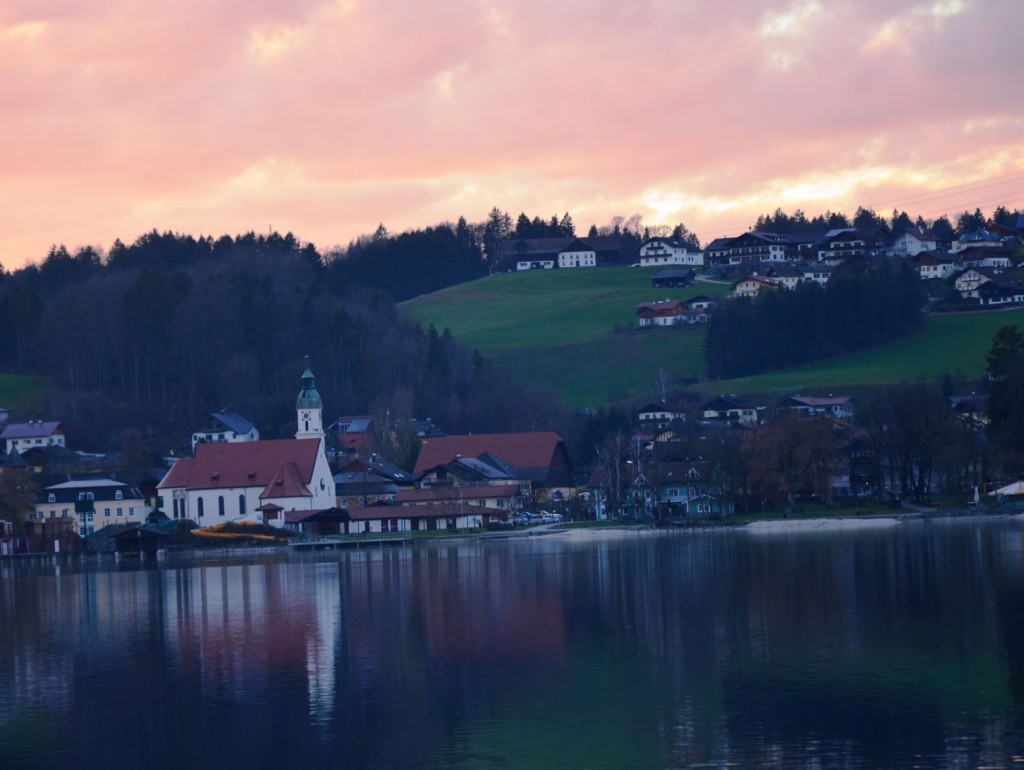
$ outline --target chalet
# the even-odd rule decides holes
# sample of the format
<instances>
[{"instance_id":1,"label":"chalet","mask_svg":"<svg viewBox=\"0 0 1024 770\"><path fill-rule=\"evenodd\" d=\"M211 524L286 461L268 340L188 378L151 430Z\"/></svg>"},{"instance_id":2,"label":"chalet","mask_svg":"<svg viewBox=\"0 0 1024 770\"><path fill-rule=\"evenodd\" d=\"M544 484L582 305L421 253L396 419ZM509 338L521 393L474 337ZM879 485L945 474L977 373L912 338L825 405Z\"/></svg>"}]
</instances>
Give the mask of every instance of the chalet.
<instances>
[{"instance_id":1,"label":"chalet","mask_svg":"<svg viewBox=\"0 0 1024 770\"><path fill-rule=\"evenodd\" d=\"M977 267L971 267L966 269L954 278L954 286L964 299L975 299L979 298L978 289L980 285L998 278L1003 274L995 268Z\"/></svg>"},{"instance_id":2,"label":"chalet","mask_svg":"<svg viewBox=\"0 0 1024 770\"><path fill-rule=\"evenodd\" d=\"M990 307L1019 307L1024 305L1024 284L1003 274L990 281L979 284L977 288L977 293L979 304Z\"/></svg>"},{"instance_id":3,"label":"chalet","mask_svg":"<svg viewBox=\"0 0 1024 770\"><path fill-rule=\"evenodd\" d=\"M917 271L922 280L933 279L946 279L958 269L953 256L943 252L933 251L922 251L917 253L909 260L909 264Z\"/></svg>"},{"instance_id":4,"label":"chalet","mask_svg":"<svg viewBox=\"0 0 1024 770\"><path fill-rule=\"evenodd\" d=\"M639 423L646 428L651 428L662 429L675 419L685 419L686 411L684 407L662 401L649 404L638 410L637 418Z\"/></svg>"},{"instance_id":5,"label":"chalet","mask_svg":"<svg viewBox=\"0 0 1024 770\"><path fill-rule=\"evenodd\" d=\"M157 487L159 508L176 520L188 519L202 526L240 520L284 526L284 513L291 510L311 511L333 507L336 499L335 488L325 452L322 418L322 403L311 372L307 369L302 376L302 388L296 402L297 430L295 439L230 443L199 443L193 457L178 460Z\"/></svg>"},{"instance_id":6,"label":"chalet","mask_svg":"<svg viewBox=\"0 0 1024 770\"><path fill-rule=\"evenodd\" d=\"M479 509L509 514L524 510L531 502L531 494L528 484L525 489L518 484L503 484L451 487L436 486L420 489L398 491L394 502L401 506L430 504L435 505L443 504L452 506L469 505Z\"/></svg>"},{"instance_id":7,"label":"chalet","mask_svg":"<svg viewBox=\"0 0 1024 770\"><path fill-rule=\"evenodd\" d=\"M814 397L797 395L787 398L781 403L780 408L787 410L794 411L807 416L822 415L827 415L846 422L851 422L853 418L853 405L852 398L848 396L836 397Z\"/></svg>"},{"instance_id":8,"label":"chalet","mask_svg":"<svg viewBox=\"0 0 1024 770\"><path fill-rule=\"evenodd\" d=\"M893 241L891 249L893 255L901 257L913 257L924 252L936 252L939 247L939 242L936 236L929 231L914 227L908 229Z\"/></svg>"},{"instance_id":9,"label":"chalet","mask_svg":"<svg viewBox=\"0 0 1024 770\"><path fill-rule=\"evenodd\" d=\"M708 402L701 407L702 416L703 420L724 423L757 424L758 420L757 409L746 402L734 397L721 396Z\"/></svg>"},{"instance_id":10,"label":"chalet","mask_svg":"<svg viewBox=\"0 0 1024 770\"><path fill-rule=\"evenodd\" d=\"M730 287L736 297L755 297L762 291L768 289L775 289L782 285L779 281L765 276L753 275L741 279L733 283Z\"/></svg>"},{"instance_id":11,"label":"chalet","mask_svg":"<svg viewBox=\"0 0 1024 770\"><path fill-rule=\"evenodd\" d=\"M498 434L482 434L440 437L425 442L421 448L414 469L414 473L423 473L460 458L480 458L487 455L498 459L516 472L519 478L530 482L536 496L542 501L546 499L561 499L574 493L573 469L565 443L555 432L543 432Z\"/></svg>"},{"instance_id":12,"label":"chalet","mask_svg":"<svg viewBox=\"0 0 1024 770\"><path fill-rule=\"evenodd\" d=\"M687 307L679 300L667 300L648 303L643 303L637 306L637 313L639 317L639 326L643 328L659 326L670 326L680 323L680 318L687 312Z\"/></svg>"},{"instance_id":13,"label":"chalet","mask_svg":"<svg viewBox=\"0 0 1024 770\"><path fill-rule=\"evenodd\" d=\"M797 243L793 238L779 234L754 231L732 238L716 239L705 248L705 256L708 264L717 265L725 263L740 264L755 262L770 262L775 263L787 261L796 253Z\"/></svg>"},{"instance_id":14,"label":"chalet","mask_svg":"<svg viewBox=\"0 0 1024 770\"><path fill-rule=\"evenodd\" d=\"M687 245L677 239L656 237L649 240L642 245L639 251L639 263L641 267L678 266L702 266L704 262L704 256L702 252Z\"/></svg>"},{"instance_id":15,"label":"chalet","mask_svg":"<svg viewBox=\"0 0 1024 770\"><path fill-rule=\"evenodd\" d=\"M699 310L707 312L711 311L717 303L719 301L705 295L697 295L684 301L684 303L690 310Z\"/></svg>"},{"instance_id":16,"label":"chalet","mask_svg":"<svg viewBox=\"0 0 1024 770\"><path fill-rule=\"evenodd\" d=\"M227 412L212 413L210 422L202 428L192 434L192 451L201 442L226 442L230 443L259 440L259 433L253 423L239 415Z\"/></svg>"},{"instance_id":17,"label":"chalet","mask_svg":"<svg viewBox=\"0 0 1024 770\"><path fill-rule=\"evenodd\" d=\"M21 423L7 423L0 434L0 441L4 442L4 453L9 454L12 450L23 454L27 449L47 447L65 447L65 431L60 422L35 420Z\"/></svg>"},{"instance_id":18,"label":"chalet","mask_svg":"<svg viewBox=\"0 0 1024 770\"><path fill-rule=\"evenodd\" d=\"M854 259L867 257L876 253L878 238L876 234L869 233L853 228L840 228L827 233L818 247L818 260L834 267Z\"/></svg>"},{"instance_id":19,"label":"chalet","mask_svg":"<svg viewBox=\"0 0 1024 770\"><path fill-rule=\"evenodd\" d=\"M1014 259L1010 249L1003 247L990 247L968 246L955 254L954 259L957 265L963 267L979 266L1004 269L1013 266Z\"/></svg>"},{"instance_id":20,"label":"chalet","mask_svg":"<svg viewBox=\"0 0 1024 770\"><path fill-rule=\"evenodd\" d=\"M660 271L651 275L650 281L652 288L673 288L689 286L696 280L696 273L691 269L670 269Z\"/></svg>"}]
</instances>

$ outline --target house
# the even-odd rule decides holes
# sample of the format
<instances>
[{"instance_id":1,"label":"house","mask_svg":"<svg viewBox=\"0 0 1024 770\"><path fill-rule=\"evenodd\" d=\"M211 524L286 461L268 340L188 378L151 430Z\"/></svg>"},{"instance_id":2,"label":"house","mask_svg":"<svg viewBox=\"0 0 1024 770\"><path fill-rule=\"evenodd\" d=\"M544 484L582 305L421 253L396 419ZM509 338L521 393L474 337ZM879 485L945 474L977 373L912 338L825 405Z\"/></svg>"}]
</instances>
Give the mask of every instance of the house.
<instances>
[{"instance_id":1,"label":"house","mask_svg":"<svg viewBox=\"0 0 1024 770\"><path fill-rule=\"evenodd\" d=\"M203 442L230 442L228 443L259 440L259 433L252 422L236 414L227 412L212 413L210 422L205 426L192 434L192 446L193 452L198 443Z\"/></svg>"},{"instance_id":2,"label":"house","mask_svg":"<svg viewBox=\"0 0 1024 770\"><path fill-rule=\"evenodd\" d=\"M1024 305L1024 284L1005 275L1000 275L989 281L978 284L977 293L979 304L990 307L1019 307Z\"/></svg>"},{"instance_id":3,"label":"house","mask_svg":"<svg viewBox=\"0 0 1024 770\"><path fill-rule=\"evenodd\" d=\"M945 279L958 270L954 257L946 253L935 251L920 251L909 260L909 264L917 271L922 280L933 279Z\"/></svg>"},{"instance_id":4,"label":"house","mask_svg":"<svg viewBox=\"0 0 1024 770\"><path fill-rule=\"evenodd\" d=\"M975 299L979 297L978 290L979 286L985 283L997 279L1002 272L994 268L979 267L967 268L953 279L954 286L963 299Z\"/></svg>"},{"instance_id":5,"label":"house","mask_svg":"<svg viewBox=\"0 0 1024 770\"><path fill-rule=\"evenodd\" d=\"M15 423L7 423L0 434L0 441L4 442L4 453L9 454L12 450L21 453L33 448L54 447L65 447L65 430L59 421L34 421Z\"/></svg>"},{"instance_id":6,"label":"house","mask_svg":"<svg viewBox=\"0 0 1024 770\"><path fill-rule=\"evenodd\" d=\"M340 508L359 507L384 503L388 504L393 503L399 488L392 480L366 470L336 473L333 477L335 492L336 506Z\"/></svg>"},{"instance_id":7,"label":"house","mask_svg":"<svg viewBox=\"0 0 1024 770\"><path fill-rule=\"evenodd\" d=\"M680 323L680 317L686 313L687 307L679 300L667 300L646 303L642 303L637 306L637 313L639 317L639 324L640 328L675 325Z\"/></svg>"},{"instance_id":8,"label":"house","mask_svg":"<svg viewBox=\"0 0 1024 770\"><path fill-rule=\"evenodd\" d=\"M828 232L818 246L818 260L834 267L852 260L873 256L877 252L878 235L853 228L840 228Z\"/></svg>"},{"instance_id":9,"label":"house","mask_svg":"<svg viewBox=\"0 0 1024 770\"><path fill-rule=\"evenodd\" d=\"M701 407L702 416L703 420L726 423L754 424L758 422L757 409L746 402L731 396L721 396L708 402Z\"/></svg>"},{"instance_id":10,"label":"house","mask_svg":"<svg viewBox=\"0 0 1024 770\"><path fill-rule=\"evenodd\" d=\"M788 261L796 252L797 244L792 237L779 234L754 231L732 238L716 239L705 248L705 257L709 265L717 265L726 263L737 264L745 264L753 262L767 262L776 263Z\"/></svg>"},{"instance_id":11,"label":"house","mask_svg":"<svg viewBox=\"0 0 1024 770\"><path fill-rule=\"evenodd\" d=\"M296 402L297 430L295 439L230 443L199 443L193 457L178 460L158 485L158 508L175 520L186 519L203 526L241 520L284 526L286 512L319 510L334 507L336 499L335 487L325 452L321 402L311 371L307 368L302 377L302 387Z\"/></svg>"},{"instance_id":12,"label":"house","mask_svg":"<svg viewBox=\"0 0 1024 770\"><path fill-rule=\"evenodd\" d=\"M891 251L894 256L905 257L913 257L924 252L936 252L939 247L939 242L936 236L928 230L923 230L916 227L907 229L903 234L893 240Z\"/></svg>"},{"instance_id":13,"label":"house","mask_svg":"<svg viewBox=\"0 0 1024 770\"><path fill-rule=\"evenodd\" d=\"M560 500L575 493L572 464L564 441L553 431L522 433L459 435L428 439L421 448L414 469L414 473L422 473L459 458L478 458L487 455L498 459L516 472L520 479L530 481L534 493L541 502L549 499Z\"/></svg>"},{"instance_id":14,"label":"house","mask_svg":"<svg viewBox=\"0 0 1024 770\"><path fill-rule=\"evenodd\" d=\"M477 457L457 457L448 462L423 471L419 480L419 487L441 487L456 488L479 485L498 485L502 486L517 485L523 486L525 491L529 493L530 481L523 478L519 472L498 458L485 451Z\"/></svg>"},{"instance_id":15,"label":"house","mask_svg":"<svg viewBox=\"0 0 1024 770\"><path fill-rule=\"evenodd\" d=\"M578 237L560 250L557 256L557 264L559 269L586 267L595 267L597 263L596 250Z\"/></svg>"},{"instance_id":16,"label":"house","mask_svg":"<svg viewBox=\"0 0 1024 770\"><path fill-rule=\"evenodd\" d=\"M954 257L955 264L962 267L968 267L975 266L999 268L1003 269L1011 267L1015 261L1010 249L1003 247L981 247L972 245L965 248L956 253Z\"/></svg>"},{"instance_id":17,"label":"house","mask_svg":"<svg viewBox=\"0 0 1024 770\"><path fill-rule=\"evenodd\" d=\"M741 279L733 283L730 287L736 297L756 297L762 290L769 289L773 289L782 286L780 282L774 279L759 275L753 275Z\"/></svg>"},{"instance_id":18,"label":"house","mask_svg":"<svg viewBox=\"0 0 1024 770\"><path fill-rule=\"evenodd\" d=\"M601 264L619 262L622 239L618 236L589 236L584 238L571 237L506 239L499 244L499 262L501 269L522 271L536 269L554 269L558 267L587 267Z\"/></svg>"},{"instance_id":19,"label":"house","mask_svg":"<svg viewBox=\"0 0 1024 770\"><path fill-rule=\"evenodd\" d=\"M670 269L659 271L651 276L650 280L652 288L672 288L689 286L695 281L696 275L693 269Z\"/></svg>"},{"instance_id":20,"label":"house","mask_svg":"<svg viewBox=\"0 0 1024 770\"><path fill-rule=\"evenodd\" d=\"M655 237L647 241L639 249L639 263L641 267L676 266L702 266L704 262L703 252L690 248L679 240L674 238Z\"/></svg>"},{"instance_id":21,"label":"house","mask_svg":"<svg viewBox=\"0 0 1024 770\"><path fill-rule=\"evenodd\" d=\"M140 490L122 482L106 478L90 478L67 481L47 486L41 491L39 499L34 508L34 518L38 520L62 518L71 518L75 520L77 534L85 538L102 527L113 524L143 524L150 510Z\"/></svg>"},{"instance_id":22,"label":"house","mask_svg":"<svg viewBox=\"0 0 1024 770\"><path fill-rule=\"evenodd\" d=\"M828 415L848 423L853 420L853 402L850 396L832 397L815 397L798 395L784 399L780 405L780 409L794 411L806 416L823 415Z\"/></svg>"},{"instance_id":23,"label":"house","mask_svg":"<svg viewBox=\"0 0 1024 770\"><path fill-rule=\"evenodd\" d=\"M329 429L331 448L348 455L364 455L372 450L376 444L376 431L374 417L364 415L340 417Z\"/></svg>"},{"instance_id":24,"label":"house","mask_svg":"<svg viewBox=\"0 0 1024 770\"><path fill-rule=\"evenodd\" d=\"M467 505L472 506L482 511L490 511L507 515L521 511L528 507L532 499L528 484L525 488L517 484L485 485L451 487L435 486L427 488L410 490L400 490L393 501L400 506L429 504L436 505L441 504L454 506Z\"/></svg>"},{"instance_id":25,"label":"house","mask_svg":"<svg viewBox=\"0 0 1024 770\"><path fill-rule=\"evenodd\" d=\"M952 253L958 253L970 247L979 247L983 248L994 247L1000 247L1004 245L1002 239L996 234L984 228L980 228L963 234L952 242L951 249Z\"/></svg>"},{"instance_id":26,"label":"house","mask_svg":"<svg viewBox=\"0 0 1024 770\"><path fill-rule=\"evenodd\" d=\"M715 514L733 513L732 503L727 504L723 510L721 502L708 494L708 478L709 470L706 463L685 463L673 462L657 465L649 475L649 482L657 485L658 499L669 507L669 511L671 516L704 517Z\"/></svg>"},{"instance_id":27,"label":"house","mask_svg":"<svg viewBox=\"0 0 1024 770\"><path fill-rule=\"evenodd\" d=\"M685 419L686 411L684 407L662 401L649 404L638 410L638 422L645 427L663 428L676 419Z\"/></svg>"},{"instance_id":28,"label":"house","mask_svg":"<svg viewBox=\"0 0 1024 770\"><path fill-rule=\"evenodd\" d=\"M697 295L684 301L684 303L690 310L698 310L708 312L712 310L719 301L705 295Z\"/></svg>"}]
</instances>

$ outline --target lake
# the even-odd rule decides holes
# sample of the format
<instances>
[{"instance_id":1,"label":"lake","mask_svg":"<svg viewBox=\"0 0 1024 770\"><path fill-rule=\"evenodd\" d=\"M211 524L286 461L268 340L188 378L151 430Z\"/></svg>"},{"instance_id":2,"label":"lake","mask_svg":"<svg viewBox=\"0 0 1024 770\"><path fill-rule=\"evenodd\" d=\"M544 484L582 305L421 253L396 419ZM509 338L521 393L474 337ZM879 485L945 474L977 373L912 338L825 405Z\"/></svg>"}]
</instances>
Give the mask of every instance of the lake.
<instances>
[{"instance_id":1,"label":"lake","mask_svg":"<svg viewBox=\"0 0 1024 770\"><path fill-rule=\"evenodd\" d=\"M399 547L213 559L172 557L155 564L0 560L0 768L17 768L967 768L1024 767L1024 521L1006 518L895 523L877 520L858 527L745 528L695 532L587 531L510 539L467 539Z\"/></svg>"}]
</instances>

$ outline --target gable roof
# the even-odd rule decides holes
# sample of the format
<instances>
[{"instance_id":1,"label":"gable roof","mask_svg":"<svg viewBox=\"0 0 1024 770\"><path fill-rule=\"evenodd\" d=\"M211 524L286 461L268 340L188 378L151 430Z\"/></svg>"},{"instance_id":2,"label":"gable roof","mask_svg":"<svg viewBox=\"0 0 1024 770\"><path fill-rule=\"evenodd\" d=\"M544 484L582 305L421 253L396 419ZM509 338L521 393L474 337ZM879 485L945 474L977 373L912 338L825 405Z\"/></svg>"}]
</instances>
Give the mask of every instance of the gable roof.
<instances>
[{"instance_id":1,"label":"gable roof","mask_svg":"<svg viewBox=\"0 0 1024 770\"><path fill-rule=\"evenodd\" d=\"M493 455L519 471L542 470L547 471L555 463L557 452L566 452L562 439L552 431L541 432L496 434L477 434L441 437L429 440L422 446L414 468L416 474L450 462L460 457L478 458L485 454Z\"/></svg>"},{"instance_id":2,"label":"gable roof","mask_svg":"<svg viewBox=\"0 0 1024 770\"><path fill-rule=\"evenodd\" d=\"M311 495L308 487L304 482L298 466L293 462L286 462L278 468L274 476L260 495L260 500L293 497L302 497Z\"/></svg>"},{"instance_id":3,"label":"gable roof","mask_svg":"<svg viewBox=\"0 0 1024 770\"><path fill-rule=\"evenodd\" d=\"M310 483L320 446L320 438L304 438L235 443L202 443L197 446L194 457L179 460L158 485L159 489L182 487L193 489L210 489L266 487L277 479L283 465L294 464L298 479L304 484Z\"/></svg>"},{"instance_id":4,"label":"gable roof","mask_svg":"<svg viewBox=\"0 0 1024 770\"><path fill-rule=\"evenodd\" d=\"M254 425L252 422L234 413L222 412L212 414L213 421L220 423L228 429L239 435L243 435L248 433L253 429Z\"/></svg>"},{"instance_id":5,"label":"gable roof","mask_svg":"<svg viewBox=\"0 0 1024 770\"><path fill-rule=\"evenodd\" d=\"M0 440L8 440L32 438L42 438L47 437L55 433L61 432L59 421L31 421L23 423L8 423L0 434Z\"/></svg>"}]
</instances>

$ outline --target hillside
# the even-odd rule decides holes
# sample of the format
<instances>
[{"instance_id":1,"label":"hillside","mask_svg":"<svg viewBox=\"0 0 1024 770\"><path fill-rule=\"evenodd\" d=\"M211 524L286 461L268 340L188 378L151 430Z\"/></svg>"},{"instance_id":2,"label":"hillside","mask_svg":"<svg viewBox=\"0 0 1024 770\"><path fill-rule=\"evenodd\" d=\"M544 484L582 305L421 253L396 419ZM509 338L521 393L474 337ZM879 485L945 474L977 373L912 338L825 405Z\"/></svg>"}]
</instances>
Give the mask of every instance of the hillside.
<instances>
[{"instance_id":1,"label":"hillside","mask_svg":"<svg viewBox=\"0 0 1024 770\"><path fill-rule=\"evenodd\" d=\"M824 389L856 385L885 384L938 377L947 372L973 378L981 375L992 336L1001 325L1014 323L1024 327L1024 310L933 317L917 335L868 350L776 373L712 384L706 383L702 356L703 328L636 330L635 305L655 299L686 299L697 294L721 296L729 290L725 284L700 282L686 289L650 289L648 269L604 268L596 270L535 272L492 276L405 302L399 307L420 324L449 329L461 343L478 349L524 381L553 390L571 406L596 408L612 399L641 395L652 389L661 369L676 383L703 383L703 387L732 393ZM630 331L615 333L616 324Z\"/></svg>"}]
</instances>

